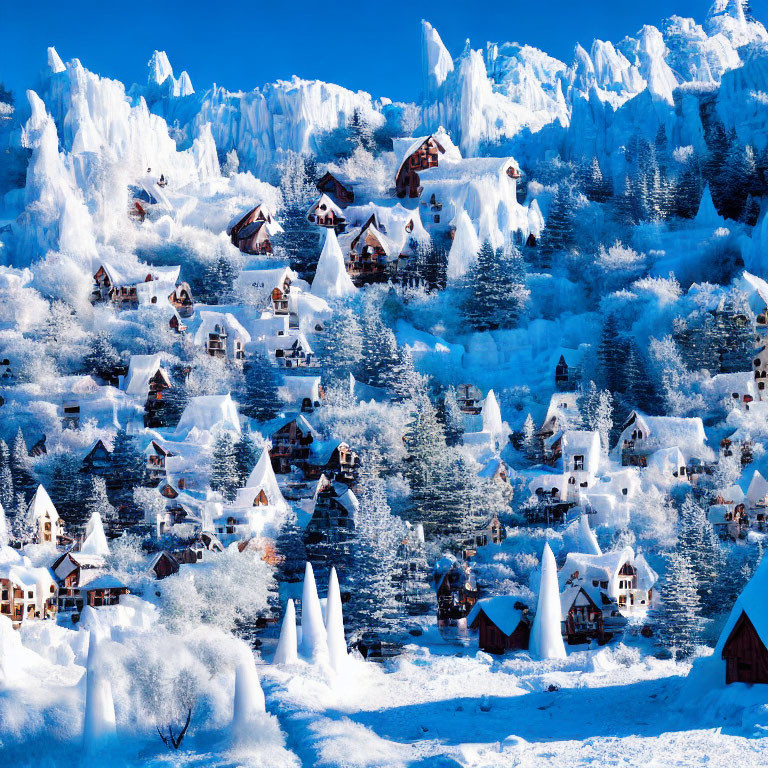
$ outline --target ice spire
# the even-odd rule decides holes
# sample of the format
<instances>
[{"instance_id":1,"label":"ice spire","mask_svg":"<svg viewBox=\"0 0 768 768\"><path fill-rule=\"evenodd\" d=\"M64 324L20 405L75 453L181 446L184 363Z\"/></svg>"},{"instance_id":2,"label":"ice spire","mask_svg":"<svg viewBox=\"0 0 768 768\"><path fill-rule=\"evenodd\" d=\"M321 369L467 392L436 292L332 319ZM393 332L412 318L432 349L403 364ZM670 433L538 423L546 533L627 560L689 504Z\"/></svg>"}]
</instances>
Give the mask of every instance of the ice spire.
<instances>
[{"instance_id":1,"label":"ice spire","mask_svg":"<svg viewBox=\"0 0 768 768\"><path fill-rule=\"evenodd\" d=\"M254 660L250 651L237 665L235 675L235 683L232 727L236 739L247 736L249 728L258 715L266 711L264 694L260 684Z\"/></svg>"},{"instance_id":2,"label":"ice spire","mask_svg":"<svg viewBox=\"0 0 768 768\"><path fill-rule=\"evenodd\" d=\"M100 515L98 512L94 512L89 520L86 530L87 535L80 548L81 553L93 555L108 556L110 552Z\"/></svg>"},{"instance_id":3,"label":"ice spire","mask_svg":"<svg viewBox=\"0 0 768 768\"><path fill-rule=\"evenodd\" d=\"M273 660L273 664L291 664L296 663L298 659L297 650L297 634L296 619L294 601L290 598L287 602L277 647Z\"/></svg>"},{"instance_id":4,"label":"ice spire","mask_svg":"<svg viewBox=\"0 0 768 768\"><path fill-rule=\"evenodd\" d=\"M341 671L347 660L347 646L344 631L343 612L338 579L336 571L332 566L330 573L326 609L326 629L327 643L331 667L337 672Z\"/></svg>"},{"instance_id":5,"label":"ice spire","mask_svg":"<svg viewBox=\"0 0 768 768\"><path fill-rule=\"evenodd\" d=\"M327 226L323 247L317 264L316 273L311 288L311 293L324 299L342 298L354 294L357 290L347 272L343 255L333 228Z\"/></svg>"},{"instance_id":6,"label":"ice spire","mask_svg":"<svg viewBox=\"0 0 768 768\"><path fill-rule=\"evenodd\" d=\"M482 409L482 420L483 430L494 436L501 434L503 431L502 419L500 409L494 391L491 389L485 399Z\"/></svg>"},{"instance_id":7,"label":"ice spire","mask_svg":"<svg viewBox=\"0 0 768 768\"><path fill-rule=\"evenodd\" d=\"M700 202L697 214L695 218L695 224L702 226L710 226L714 227L723 222L714 205L709 184L706 184Z\"/></svg>"},{"instance_id":8,"label":"ice spire","mask_svg":"<svg viewBox=\"0 0 768 768\"><path fill-rule=\"evenodd\" d=\"M552 659L567 658L561 632L561 610L555 558L548 543L546 543L541 557L541 572L536 614L531 631L529 647L531 654L535 657L541 659Z\"/></svg>"},{"instance_id":9,"label":"ice spire","mask_svg":"<svg viewBox=\"0 0 768 768\"><path fill-rule=\"evenodd\" d=\"M448 280L455 280L461 278L475 262L480 248L480 244L473 224L467 212L462 208L454 219L455 227L455 233L448 256L447 274Z\"/></svg>"},{"instance_id":10,"label":"ice spire","mask_svg":"<svg viewBox=\"0 0 768 768\"><path fill-rule=\"evenodd\" d=\"M65 71L65 66L54 46L52 46L47 48L47 62L51 74L56 74Z\"/></svg>"},{"instance_id":11,"label":"ice spire","mask_svg":"<svg viewBox=\"0 0 768 768\"><path fill-rule=\"evenodd\" d=\"M580 551L586 554L603 555L595 535L589 525L587 514L582 513L579 519L579 529Z\"/></svg>"},{"instance_id":12,"label":"ice spire","mask_svg":"<svg viewBox=\"0 0 768 768\"><path fill-rule=\"evenodd\" d=\"M317 591L312 565L307 561L302 593L302 609L301 626L302 630L301 653L310 663L327 659L328 651L325 628L322 615L322 611Z\"/></svg>"},{"instance_id":13,"label":"ice spire","mask_svg":"<svg viewBox=\"0 0 768 768\"><path fill-rule=\"evenodd\" d=\"M100 669L101 657L97 635L90 631L86 673L86 688L85 711L83 730L83 743L84 751L91 754L106 746L116 733L116 725L114 705L110 680Z\"/></svg>"},{"instance_id":14,"label":"ice spire","mask_svg":"<svg viewBox=\"0 0 768 768\"><path fill-rule=\"evenodd\" d=\"M424 98L433 97L454 67L452 59L441 38L437 31L429 22L422 20L422 74L423 78Z\"/></svg>"}]
</instances>

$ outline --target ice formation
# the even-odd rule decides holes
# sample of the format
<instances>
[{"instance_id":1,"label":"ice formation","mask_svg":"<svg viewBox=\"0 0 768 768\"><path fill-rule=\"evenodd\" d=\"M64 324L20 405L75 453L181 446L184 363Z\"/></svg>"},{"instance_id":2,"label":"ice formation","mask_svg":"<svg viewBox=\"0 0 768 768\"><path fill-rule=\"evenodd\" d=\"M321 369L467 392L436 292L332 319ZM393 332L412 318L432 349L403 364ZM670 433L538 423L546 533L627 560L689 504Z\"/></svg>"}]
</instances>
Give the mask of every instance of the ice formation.
<instances>
[{"instance_id":1,"label":"ice formation","mask_svg":"<svg viewBox=\"0 0 768 768\"><path fill-rule=\"evenodd\" d=\"M561 631L561 610L556 561L550 546L546 543L542 554L540 579L536 613L531 630L529 647L532 657L540 659L566 659L566 653Z\"/></svg>"},{"instance_id":2,"label":"ice formation","mask_svg":"<svg viewBox=\"0 0 768 768\"><path fill-rule=\"evenodd\" d=\"M347 660L347 646L344 631L344 624L341 597L336 569L332 567L330 573L325 618L328 650L331 667L337 672L342 670Z\"/></svg>"},{"instance_id":3,"label":"ice formation","mask_svg":"<svg viewBox=\"0 0 768 768\"><path fill-rule=\"evenodd\" d=\"M353 284L345 266L343 255L334 230L330 227L325 230L324 244L318 261L316 271L311 290L313 295L328 300L348 297L356 293L356 288Z\"/></svg>"},{"instance_id":4,"label":"ice formation","mask_svg":"<svg viewBox=\"0 0 768 768\"><path fill-rule=\"evenodd\" d=\"M292 664L298 661L297 631L294 601L289 599L286 606L277 647L273 660L273 664Z\"/></svg>"},{"instance_id":5,"label":"ice formation","mask_svg":"<svg viewBox=\"0 0 768 768\"><path fill-rule=\"evenodd\" d=\"M312 565L307 561L306 566L302 592L301 639L300 654L308 661L315 663L327 661L328 657L328 647L320 602L317 591Z\"/></svg>"}]
</instances>

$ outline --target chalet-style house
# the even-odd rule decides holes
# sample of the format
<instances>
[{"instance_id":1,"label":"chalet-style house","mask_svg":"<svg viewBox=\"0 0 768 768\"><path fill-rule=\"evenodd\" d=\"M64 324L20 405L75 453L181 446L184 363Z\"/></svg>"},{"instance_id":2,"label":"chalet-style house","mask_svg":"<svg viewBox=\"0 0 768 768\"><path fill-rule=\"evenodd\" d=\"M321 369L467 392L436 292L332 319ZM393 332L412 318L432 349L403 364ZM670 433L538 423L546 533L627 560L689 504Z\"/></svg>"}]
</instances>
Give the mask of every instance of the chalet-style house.
<instances>
[{"instance_id":1,"label":"chalet-style house","mask_svg":"<svg viewBox=\"0 0 768 768\"><path fill-rule=\"evenodd\" d=\"M146 469L149 480L155 483L160 483L166 479L166 459L175 455L171 451L154 440L152 440L145 450L144 453L146 457Z\"/></svg>"},{"instance_id":2,"label":"chalet-style house","mask_svg":"<svg viewBox=\"0 0 768 768\"><path fill-rule=\"evenodd\" d=\"M548 461L555 465L560 464L562 468L567 500L579 503L583 494L595 484L600 458L600 437L598 431L568 430L554 434L546 443Z\"/></svg>"},{"instance_id":3,"label":"chalet-style house","mask_svg":"<svg viewBox=\"0 0 768 768\"><path fill-rule=\"evenodd\" d=\"M111 459L112 461L111 451L101 439L98 439L87 453L82 462L82 472L98 474L103 476L111 467Z\"/></svg>"},{"instance_id":4,"label":"chalet-style house","mask_svg":"<svg viewBox=\"0 0 768 768\"><path fill-rule=\"evenodd\" d=\"M373 214L361 227L354 228L339 236L339 244L344 255L345 267L353 282L358 286L369 283L384 282L397 276L400 247L377 228Z\"/></svg>"},{"instance_id":5,"label":"chalet-style house","mask_svg":"<svg viewBox=\"0 0 768 768\"><path fill-rule=\"evenodd\" d=\"M194 301L190 287L187 282L180 282L168 296L170 303L180 318L187 318L193 315L194 309ZM174 324L172 316L171 321L171 327L179 332L184 329L178 321Z\"/></svg>"},{"instance_id":6,"label":"chalet-style house","mask_svg":"<svg viewBox=\"0 0 768 768\"><path fill-rule=\"evenodd\" d=\"M304 281L299 279L295 271L286 266L277 268L256 270L252 269L243 270L236 279L236 284L249 301L255 302L258 309L269 309L275 316L292 315L290 327L298 327L297 309L291 302L291 287L299 288L303 291L309 291L309 285Z\"/></svg>"},{"instance_id":7,"label":"chalet-style house","mask_svg":"<svg viewBox=\"0 0 768 768\"><path fill-rule=\"evenodd\" d=\"M126 394L136 397L144 402L144 423L146 427L156 427L163 426L164 393L172 386L170 377L161 364L161 355L131 355L128 371L122 382L123 388Z\"/></svg>"},{"instance_id":8,"label":"chalet-style house","mask_svg":"<svg viewBox=\"0 0 768 768\"><path fill-rule=\"evenodd\" d=\"M106 262L102 262L93 276L94 285L91 297L92 303L109 302L119 308L135 309L140 305L150 305L165 301L170 301L170 297L175 294L181 267L140 266L132 270L120 269Z\"/></svg>"},{"instance_id":9,"label":"chalet-style house","mask_svg":"<svg viewBox=\"0 0 768 768\"><path fill-rule=\"evenodd\" d=\"M460 409L464 414L471 415L479 415L482 411L483 394L479 388L471 384L462 384L457 387L456 397Z\"/></svg>"},{"instance_id":10,"label":"chalet-style house","mask_svg":"<svg viewBox=\"0 0 768 768\"><path fill-rule=\"evenodd\" d=\"M395 177L395 189L397 197L402 198L408 197L412 199L420 197L422 190L419 173L429 169L438 167L442 157L455 162L461 160L461 155L459 151L445 132L439 130L437 133L421 137L396 140L394 147L396 154L400 154L400 160Z\"/></svg>"},{"instance_id":11,"label":"chalet-style house","mask_svg":"<svg viewBox=\"0 0 768 768\"><path fill-rule=\"evenodd\" d=\"M174 551L173 555L179 564L193 564L204 562L207 558L209 553L219 553L224 552L224 547L217 535L212 531L204 529L190 545L178 551Z\"/></svg>"},{"instance_id":12,"label":"chalet-style house","mask_svg":"<svg viewBox=\"0 0 768 768\"><path fill-rule=\"evenodd\" d=\"M582 420L578 405L578 398L576 392L556 392L551 397L544 421L538 431L538 435L543 443L558 432L570 429L579 429Z\"/></svg>"},{"instance_id":13,"label":"chalet-style house","mask_svg":"<svg viewBox=\"0 0 768 768\"><path fill-rule=\"evenodd\" d=\"M310 447L310 454L304 463L302 468L306 479L315 480L324 475L333 480L352 486L356 480L359 458L358 454L344 441L324 441L314 440Z\"/></svg>"},{"instance_id":14,"label":"chalet-style house","mask_svg":"<svg viewBox=\"0 0 768 768\"><path fill-rule=\"evenodd\" d=\"M470 533L463 543L464 551L464 557L469 558L475 556L479 547L487 546L489 544L498 544L502 542L506 536L506 532L496 515L492 515L479 529Z\"/></svg>"},{"instance_id":15,"label":"chalet-style house","mask_svg":"<svg viewBox=\"0 0 768 768\"><path fill-rule=\"evenodd\" d=\"M118 579L111 575L106 574L98 577L79 588L83 606L98 607L115 605L119 603L120 596L130 592L129 588Z\"/></svg>"},{"instance_id":16,"label":"chalet-style house","mask_svg":"<svg viewBox=\"0 0 768 768\"><path fill-rule=\"evenodd\" d=\"M302 414L295 417L274 422L267 428L271 442L270 457L274 471L279 474L286 474L290 472L292 465L302 466L309 458L311 446L316 437L316 432L312 426Z\"/></svg>"},{"instance_id":17,"label":"chalet-style house","mask_svg":"<svg viewBox=\"0 0 768 768\"><path fill-rule=\"evenodd\" d=\"M325 396L320 376L292 376L285 376L278 390L281 397L288 407L303 414L311 414L315 409L320 407Z\"/></svg>"},{"instance_id":18,"label":"chalet-style house","mask_svg":"<svg viewBox=\"0 0 768 768\"><path fill-rule=\"evenodd\" d=\"M69 551L59 556L51 566L58 584L57 598L59 611L64 612L78 611L82 609L84 603L84 599L81 593L81 588L101 575L106 564L104 557L98 554L93 554L74 551Z\"/></svg>"},{"instance_id":19,"label":"chalet-style house","mask_svg":"<svg viewBox=\"0 0 768 768\"><path fill-rule=\"evenodd\" d=\"M319 192L332 198L341 209L345 208L354 203L354 191L352 186L346 179L342 180L339 175L327 172L317 180L315 185Z\"/></svg>"},{"instance_id":20,"label":"chalet-style house","mask_svg":"<svg viewBox=\"0 0 768 768\"><path fill-rule=\"evenodd\" d=\"M582 644L594 639L602 644L605 640L603 610L603 606L598 604L581 585L575 584L567 587L560 595L561 609L561 629L564 639L570 644Z\"/></svg>"},{"instance_id":21,"label":"chalet-style house","mask_svg":"<svg viewBox=\"0 0 768 768\"><path fill-rule=\"evenodd\" d=\"M205 310L199 312L199 323L194 335L195 344L204 348L207 354L213 357L222 358L238 361L245 359L245 345L251 342L251 336L237 319L230 312L217 312Z\"/></svg>"},{"instance_id":22,"label":"chalet-style house","mask_svg":"<svg viewBox=\"0 0 768 768\"><path fill-rule=\"evenodd\" d=\"M531 623L528 607L513 596L502 595L477 601L467 617L467 623L470 629L479 630L478 645L480 650L495 654L502 654L509 650L528 650Z\"/></svg>"},{"instance_id":23,"label":"chalet-style house","mask_svg":"<svg viewBox=\"0 0 768 768\"><path fill-rule=\"evenodd\" d=\"M647 416L638 411L632 411L624 424L614 451L621 460L623 466L647 467L653 462L652 457L656 452L677 449L676 453L660 455L656 460L657 469L663 472L668 467L670 479L681 479L687 477L694 466L714 458L711 450L706 444L706 438L701 418L667 417L655 417ZM669 466L669 458L679 458L679 466Z\"/></svg>"},{"instance_id":24,"label":"chalet-style house","mask_svg":"<svg viewBox=\"0 0 768 768\"><path fill-rule=\"evenodd\" d=\"M300 368L309 368L316 367L320 364L316 359L312 348L303 332L299 332L293 336L289 336L282 339L278 339L274 352L277 363L280 367L293 369Z\"/></svg>"},{"instance_id":25,"label":"chalet-style house","mask_svg":"<svg viewBox=\"0 0 768 768\"><path fill-rule=\"evenodd\" d=\"M49 569L32 565L30 560L9 547L5 547L0 555L0 614L10 619L14 627L18 628L22 623L29 620L50 618L55 615L57 607L55 582Z\"/></svg>"},{"instance_id":26,"label":"chalet-style house","mask_svg":"<svg viewBox=\"0 0 768 768\"><path fill-rule=\"evenodd\" d=\"M328 195L323 193L310 207L307 213L307 218L310 222L323 227L336 229L337 235L346 227L346 218L342 208L335 203Z\"/></svg>"},{"instance_id":27,"label":"chalet-style house","mask_svg":"<svg viewBox=\"0 0 768 768\"><path fill-rule=\"evenodd\" d=\"M437 598L437 612L438 626L456 626L462 628L467 628L467 617L478 598L478 591L476 581L467 564L457 560L451 556L445 556L435 566L434 581Z\"/></svg>"},{"instance_id":28,"label":"chalet-style house","mask_svg":"<svg viewBox=\"0 0 768 768\"><path fill-rule=\"evenodd\" d=\"M42 544L59 545L64 543L67 538L64 532L64 524L44 487L39 484L28 506L28 513L36 522L35 543Z\"/></svg>"},{"instance_id":29,"label":"chalet-style house","mask_svg":"<svg viewBox=\"0 0 768 768\"><path fill-rule=\"evenodd\" d=\"M605 593L609 602L614 600L620 613L625 616L630 616L645 613L651 604L653 597L653 588L658 578L657 574L650 567L642 554L636 556L631 547L602 554L569 553L559 573L561 593L567 587L582 586L593 601L603 609L607 603L596 596L594 590L599 590Z\"/></svg>"},{"instance_id":30,"label":"chalet-style house","mask_svg":"<svg viewBox=\"0 0 768 768\"><path fill-rule=\"evenodd\" d=\"M282 227L277 223L268 207L262 203L235 218L226 229L232 243L243 253L255 255L263 255L272 253L272 247L270 237L283 231Z\"/></svg>"},{"instance_id":31,"label":"chalet-style house","mask_svg":"<svg viewBox=\"0 0 768 768\"><path fill-rule=\"evenodd\" d=\"M178 572L180 568L180 564L174 555L166 550L162 550L153 557L146 571L155 579L161 580Z\"/></svg>"},{"instance_id":32,"label":"chalet-style house","mask_svg":"<svg viewBox=\"0 0 768 768\"><path fill-rule=\"evenodd\" d=\"M330 481L325 475L321 475L315 492L313 514L304 532L304 544L310 559L315 562L326 562L329 556L339 555L339 544L343 550L345 543L351 540L354 535L356 514L359 507L359 503L353 492L344 484Z\"/></svg>"}]
</instances>

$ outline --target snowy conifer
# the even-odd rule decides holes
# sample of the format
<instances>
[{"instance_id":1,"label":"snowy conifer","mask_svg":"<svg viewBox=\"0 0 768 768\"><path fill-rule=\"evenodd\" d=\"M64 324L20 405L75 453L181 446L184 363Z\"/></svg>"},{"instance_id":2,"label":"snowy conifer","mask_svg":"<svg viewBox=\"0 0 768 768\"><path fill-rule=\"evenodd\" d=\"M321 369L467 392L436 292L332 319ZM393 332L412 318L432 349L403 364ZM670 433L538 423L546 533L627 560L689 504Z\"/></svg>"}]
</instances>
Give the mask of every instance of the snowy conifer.
<instances>
[{"instance_id":1,"label":"snowy conifer","mask_svg":"<svg viewBox=\"0 0 768 768\"><path fill-rule=\"evenodd\" d=\"M27 446L20 426L15 435L10 452L10 466L13 482L13 489L17 492L29 493L35 487L35 480L31 468L29 459Z\"/></svg>"},{"instance_id":2,"label":"snowy conifer","mask_svg":"<svg viewBox=\"0 0 768 768\"><path fill-rule=\"evenodd\" d=\"M146 461L143 455L137 448L135 438L127 433L126 429L122 428L117 431L114 440L110 463L110 469L107 476L107 487L113 502L118 508L122 505L131 505L133 500L133 489L137 486L144 484L146 475Z\"/></svg>"},{"instance_id":3,"label":"snowy conifer","mask_svg":"<svg viewBox=\"0 0 768 768\"><path fill-rule=\"evenodd\" d=\"M330 319L324 326L323 333L319 335L315 343L315 347L322 366L324 383L331 385L346 381L350 373L356 370L361 360L363 348L362 330L356 316L352 310L346 307L339 307Z\"/></svg>"},{"instance_id":4,"label":"snowy conifer","mask_svg":"<svg viewBox=\"0 0 768 768\"><path fill-rule=\"evenodd\" d=\"M89 350L84 359L84 368L89 373L108 382L115 380L122 365L121 357L104 331L100 331L92 339Z\"/></svg>"},{"instance_id":5,"label":"snowy conifer","mask_svg":"<svg viewBox=\"0 0 768 768\"><path fill-rule=\"evenodd\" d=\"M456 390L453 386L449 386L444 390L441 402L441 410L440 415L444 426L446 442L449 446L460 444L465 428L464 415L461 410L458 403Z\"/></svg>"},{"instance_id":6,"label":"snowy conifer","mask_svg":"<svg viewBox=\"0 0 768 768\"><path fill-rule=\"evenodd\" d=\"M97 476L91 477L91 486L85 502L86 514L90 517L95 514L98 514L100 518L107 527L114 525L118 522L118 517L115 509L110 502L107 494L106 483L104 479Z\"/></svg>"},{"instance_id":7,"label":"snowy conifer","mask_svg":"<svg viewBox=\"0 0 768 768\"><path fill-rule=\"evenodd\" d=\"M85 503L90 484L81 471L82 465L71 453L65 453L56 458L47 490L61 517L72 530L80 530L84 525L89 515L85 507Z\"/></svg>"},{"instance_id":8,"label":"snowy conifer","mask_svg":"<svg viewBox=\"0 0 768 768\"><path fill-rule=\"evenodd\" d=\"M0 439L0 502L8 511L13 508L15 501L15 497L12 472L10 462L10 451L4 440Z\"/></svg>"},{"instance_id":9,"label":"snowy conifer","mask_svg":"<svg viewBox=\"0 0 768 768\"><path fill-rule=\"evenodd\" d=\"M10 542L10 532L4 508L2 504L0 504L0 550L4 547L8 546Z\"/></svg>"},{"instance_id":10,"label":"snowy conifer","mask_svg":"<svg viewBox=\"0 0 768 768\"><path fill-rule=\"evenodd\" d=\"M211 472L210 485L211 489L220 493L228 500L234 499L237 488L240 487L240 475L233 436L228 430L221 430L216 439L212 451Z\"/></svg>"},{"instance_id":11,"label":"snowy conifer","mask_svg":"<svg viewBox=\"0 0 768 768\"><path fill-rule=\"evenodd\" d=\"M665 575L658 591L657 604L652 610L651 619L661 644L674 652L679 656L688 656L693 650L698 640L701 631L700 602L696 580L690 561L683 554L672 552L666 556L667 566Z\"/></svg>"},{"instance_id":12,"label":"snowy conifer","mask_svg":"<svg viewBox=\"0 0 768 768\"><path fill-rule=\"evenodd\" d=\"M539 461L540 457L540 443L537 436L536 426L532 416L529 411L523 424L522 445L523 450L530 461L535 462Z\"/></svg>"},{"instance_id":13,"label":"snowy conifer","mask_svg":"<svg viewBox=\"0 0 768 768\"><path fill-rule=\"evenodd\" d=\"M278 377L275 369L263 354L256 352L250 356L244 366L245 391L240 403L243 413L247 416L262 422L271 420L280 412L282 404L278 396Z\"/></svg>"}]
</instances>

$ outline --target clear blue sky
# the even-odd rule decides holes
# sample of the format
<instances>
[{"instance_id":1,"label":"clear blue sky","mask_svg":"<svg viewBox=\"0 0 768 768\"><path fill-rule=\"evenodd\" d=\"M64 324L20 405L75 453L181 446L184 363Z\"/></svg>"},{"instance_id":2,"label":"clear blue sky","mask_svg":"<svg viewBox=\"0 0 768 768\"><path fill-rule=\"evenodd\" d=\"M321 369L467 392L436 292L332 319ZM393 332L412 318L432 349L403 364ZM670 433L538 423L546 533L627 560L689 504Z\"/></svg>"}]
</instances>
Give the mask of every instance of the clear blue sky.
<instances>
[{"instance_id":1,"label":"clear blue sky","mask_svg":"<svg viewBox=\"0 0 768 768\"><path fill-rule=\"evenodd\" d=\"M34 85L37 74L45 64L47 46L54 45L64 61L77 57L91 70L127 83L146 81L146 63L155 48L167 51L176 75L186 68L198 92L215 82L230 89L248 89L294 74L309 78L317 78L399 100L417 100L420 88L420 18L426 18L436 27L454 57L469 36L475 49L484 47L486 40L526 42L570 63L574 43L589 44L594 37L616 40L637 30L644 23L656 24L673 13L704 21L710 0L545 0L445 0L429 3L400 0L308 2L205 0L130 2L123 0L25 0L0 0L0 80L19 92ZM768 0L753 0L756 14L764 24L768 22Z\"/></svg>"}]
</instances>

